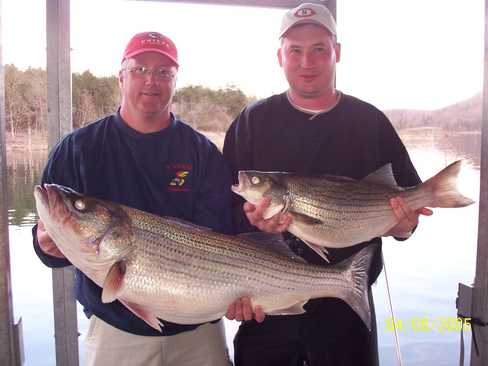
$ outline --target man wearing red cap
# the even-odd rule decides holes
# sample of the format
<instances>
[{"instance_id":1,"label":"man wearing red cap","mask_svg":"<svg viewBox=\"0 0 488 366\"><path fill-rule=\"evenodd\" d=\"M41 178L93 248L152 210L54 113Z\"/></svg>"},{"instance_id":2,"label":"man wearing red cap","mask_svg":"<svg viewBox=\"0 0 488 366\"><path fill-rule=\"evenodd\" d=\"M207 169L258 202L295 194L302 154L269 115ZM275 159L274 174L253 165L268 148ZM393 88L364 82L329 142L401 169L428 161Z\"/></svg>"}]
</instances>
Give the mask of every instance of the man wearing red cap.
<instances>
[{"instance_id":1,"label":"man wearing red cap","mask_svg":"<svg viewBox=\"0 0 488 366\"><path fill-rule=\"evenodd\" d=\"M135 34L128 44L123 55L119 81L122 98L118 111L66 136L52 151L42 177L42 183L55 183L70 187L81 193L122 204L162 216L173 216L226 233L231 233L230 210L230 174L219 151L209 140L170 113L179 64L177 50L173 42L162 34L153 32ZM154 329L119 302L102 303L100 288L76 268L75 290L77 298L91 322L85 341L85 365L110 366L225 366L229 364L222 321L217 319L205 324L181 325L162 320L162 333ZM33 228L34 247L41 260L49 267L62 267L70 264L44 230L43 222Z\"/></svg>"},{"instance_id":2,"label":"man wearing red cap","mask_svg":"<svg viewBox=\"0 0 488 366\"><path fill-rule=\"evenodd\" d=\"M336 38L336 25L332 14L322 5L305 3L287 12L283 19L279 37L282 43L277 56L289 84L288 91L257 102L246 107L230 126L224 144L224 155L230 164L236 182L238 170L285 171L306 175L328 174L360 179L389 163L400 186L415 186L420 180L404 146L386 116L373 106L335 89L335 67L340 58L340 46ZM375 326L371 333L352 309L341 300L328 298L310 300L304 307L304 312L286 316L276 315L265 317L258 305L253 309L249 299L244 298L229 306L227 315L230 319L245 320L241 325L234 341L235 366L378 366L378 352ZM291 249L308 262L325 266L329 265L303 242L285 231L293 218L290 213L278 214L265 221L263 213L270 203L265 199L257 207L246 202L243 214L241 198L235 196L236 229L243 232L258 229L269 232L283 233ZM420 214L428 215L432 212L426 208L413 212L400 198L393 198L390 203L399 223L387 235L403 238L408 237L416 226ZM367 242L341 249L328 249L331 264L344 260L368 245L377 244L377 249L369 274L371 284L377 279L382 267L380 237ZM375 325L374 310L370 291L373 324Z\"/></svg>"}]
</instances>

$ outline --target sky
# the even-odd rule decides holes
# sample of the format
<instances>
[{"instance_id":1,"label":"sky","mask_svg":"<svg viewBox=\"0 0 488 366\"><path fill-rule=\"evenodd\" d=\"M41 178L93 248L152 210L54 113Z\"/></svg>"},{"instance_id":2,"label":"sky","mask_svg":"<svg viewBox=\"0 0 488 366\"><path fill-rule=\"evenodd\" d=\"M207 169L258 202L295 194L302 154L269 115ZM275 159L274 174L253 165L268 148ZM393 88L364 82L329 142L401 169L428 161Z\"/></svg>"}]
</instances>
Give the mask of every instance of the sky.
<instances>
[{"instance_id":1,"label":"sky","mask_svg":"<svg viewBox=\"0 0 488 366\"><path fill-rule=\"evenodd\" d=\"M381 109L405 108L435 110L471 97L481 92L483 75L484 0L337 0L338 38L342 45L341 59L338 65L337 89L372 103ZM114 75L118 72L122 53L128 41L135 33L143 31L158 31L170 37L178 47L180 62L178 87L198 84L214 88L236 85L247 94L261 98L286 90L287 84L277 60L276 53L279 44L277 36L284 9L278 9L119 0L71 0L71 60L73 73L89 70L97 76ZM29 67L46 67L45 0L0 0L2 4L2 51L4 64L12 63L22 69Z\"/></svg>"}]
</instances>

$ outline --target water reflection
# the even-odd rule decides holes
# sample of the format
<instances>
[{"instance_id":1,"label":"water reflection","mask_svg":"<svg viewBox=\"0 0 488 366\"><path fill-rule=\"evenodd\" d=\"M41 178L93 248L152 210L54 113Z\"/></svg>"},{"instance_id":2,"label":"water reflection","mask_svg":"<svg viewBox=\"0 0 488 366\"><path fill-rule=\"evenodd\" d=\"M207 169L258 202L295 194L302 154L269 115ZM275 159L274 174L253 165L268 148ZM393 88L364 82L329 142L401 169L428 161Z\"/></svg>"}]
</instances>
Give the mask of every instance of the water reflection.
<instances>
[{"instance_id":1,"label":"water reflection","mask_svg":"<svg viewBox=\"0 0 488 366\"><path fill-rule=\"evenodd\" d=\"M402 139L410 153L415 150L425 151L423 152L431 151L435 152L443 161L445 166L454 160L461 159L467 159L474 168L479 169L480 165L481 134L477 132L456 133L452 133L437 129L428 128L417 130L415 134L408 132L402 135Z\"/></svg>"},{"instance_id":2,"label":"water reflection","mask_svg":"<svg viewBox=\"0 0 488 366\"><path fill-rule=\"evenodd\" d=\"M396 317L409 325L418 318L436 319L456 317L455 301L458 282L471 283L474 277L476 249L478 204L461 209L436 209L434 216L422 220L418 230L411 239L403 243L390 239L385 240L384 251ZM33 185L39 182L47 153L17 153L8 155L9 205L9 215L14 309L16 317L23 316L26 365L53 365L55 356L52 304L51 271L42 265L32 250L30 230L36 219L33 209ZM427 179L452 162L463 157L468 161L459 181L463 193L476 200L479 196L480 135L474 134L442 135L424 133L423 137L408 135L403 138L422 179ZM421 331L406 325L400 334L404 363L409 366L433 364L439 365L457 365L460 332L439 330ZM381 365L395 365L394 339L387 322L390 316L384 276L382 274L374 288L377 317ZM239 325L235 322L226 322L228 344L232 355L232 338ZM81 339L87 330L87 320L79 310L78 315ZM466 344L469 350L469 336L465 336Z\"/></svg>"},{"instance_id":3,"label":"water reflection","mask_svg":"<svg viewBox=\"0 0 488 366\"><path fill-rule=\"evenodd\" d=\"M465 158L470 160L475 168L479 169L480 165L481 139L481 133L467 133L465 134L454 134L445 140L446 146L439 146L438 150L443 151L454 151L459 158Z\"/></svg>"},{"instance_id":4,"label":"water reflection","mask_svg":"<svg viewBox=\"0 0 488 366\"><path fill-rule=\"evenodd\" d=\"M20 151L10 152L7 157L8 200L9 214L9 225L19 226L30 225L37 219L33 214L34 198L32 193L34 184L39 184L46 159L47 153L43 150L40 151L34 151L22 152Z\"/></svg>"},{"instance_id":5,"label":"water reflection","mask_svg":"<svg viewBox=\"0 0 488 366\"><path fill-rule=\"evenodd\" d=\"M441 325L443 321L452 321L457 317L455 302L459 282L469 284L473 282L475 272L478 214L479 205L477 203L468 207L457 209L437 209L432 217L422 218L417 231L407 242L400 243L390 238L384 240L384 254L396 317L403 322L403 328L399 333L403 357L407 365L458 365L460 332ZM467 196L477 201L479 197L479 175L481 140L479 134L426 134L424 140L410 136L403 138L414 164L423 180L428 179L449 164L458 159L465 159L458 183L459 190ZM390 314L384 274L383 272L374 288L379 338L382 364L389 365L395 364L394 336L388 325ZM470 332L464 336L469 358ZM421 320L429 322L430 329L417 326Z\"/></svg>"}]
</instances>

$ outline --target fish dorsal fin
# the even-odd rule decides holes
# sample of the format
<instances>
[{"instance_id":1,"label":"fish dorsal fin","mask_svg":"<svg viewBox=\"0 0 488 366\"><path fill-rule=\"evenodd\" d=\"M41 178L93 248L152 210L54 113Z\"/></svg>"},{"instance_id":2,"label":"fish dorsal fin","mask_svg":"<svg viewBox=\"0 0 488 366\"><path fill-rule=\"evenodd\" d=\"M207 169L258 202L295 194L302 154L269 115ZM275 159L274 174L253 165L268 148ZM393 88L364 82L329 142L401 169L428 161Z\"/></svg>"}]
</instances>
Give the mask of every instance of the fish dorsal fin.
<instances>
[{"instance_id":1,"label":"fish dorsal fin","mask_svg":"<svg viewBox=\"0 0 488 366\"><path fill-rule=\"evenodd\" d=\"M166 222L170 223L174 223L187 229L189 229L202 232L202 231L207 232L212 231L212 229L189 222L182 219L177 218L168 216L164 216L163 218Z\"/></svg>"},{"instance_id":2,"label":"fish dorsal fin","mask_svg":"<svg viewBox=\"0 0 488 366\"><path fill-rule=\"evenodd\" d=\"M262 250L263 248L286 257L295 261L298 263L305 263L307 262L295 254L289 247L283 239L282 234L273 234L262 232L250 232L248 233L239 234L238 236L246 239L246 243L251 245Z\"/></svg>"},{"instance_id":3,"label":"fish dorsal fin","mask_svg":"<svg viewBox=\"0 0 488 366\"><path fill-rule=\"evenodd\" d=\"M400 189L392 171L392 167L391 162L383 166L374 172L362 179L363 182L366 182L378 184L386 186L397 189Z\"/></svg>"},{"instance_id":4,"label":"fish dorsal fin","mask_svg":"<svg viewBox=\"0 0 488 366\"><path fill-rule=\"evenodd\" d=\"M116 261L111 267L104 281L102 293L102 303L108 303L112 302L117 298L117 294L122 284L126 269L124 261Z\"/></svg>"}]
</instances>

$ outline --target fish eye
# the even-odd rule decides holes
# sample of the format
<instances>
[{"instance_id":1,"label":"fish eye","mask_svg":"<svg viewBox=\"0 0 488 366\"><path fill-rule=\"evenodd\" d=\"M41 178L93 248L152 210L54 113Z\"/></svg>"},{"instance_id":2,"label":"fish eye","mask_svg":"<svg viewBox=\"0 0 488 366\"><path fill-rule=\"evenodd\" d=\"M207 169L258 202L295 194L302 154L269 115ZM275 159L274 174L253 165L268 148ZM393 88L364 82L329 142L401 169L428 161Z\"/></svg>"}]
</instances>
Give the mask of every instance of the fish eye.
<instances>
[{"instance_id":1,"label":"fish eye","mask_svg":"<svg viewBox=\"0 0 488 366\"><path fill-rule=\"evenodd\" d=\"M251 179L252 184L256 184L255 185L260 183L260 178L257 176L253 176Z\"/></svg>"},{"instance_id":2,"label":"fish eye","mask_svg":"<svg viewBox=\"0 0 488 366\"><path fill-rule=\"evenodd\" d=\"M74 206L77 210L82 211L86 209L86 205L84 201L81 199L76 199L78 200L74 201Z\"/></svg>"}]
</instances>

